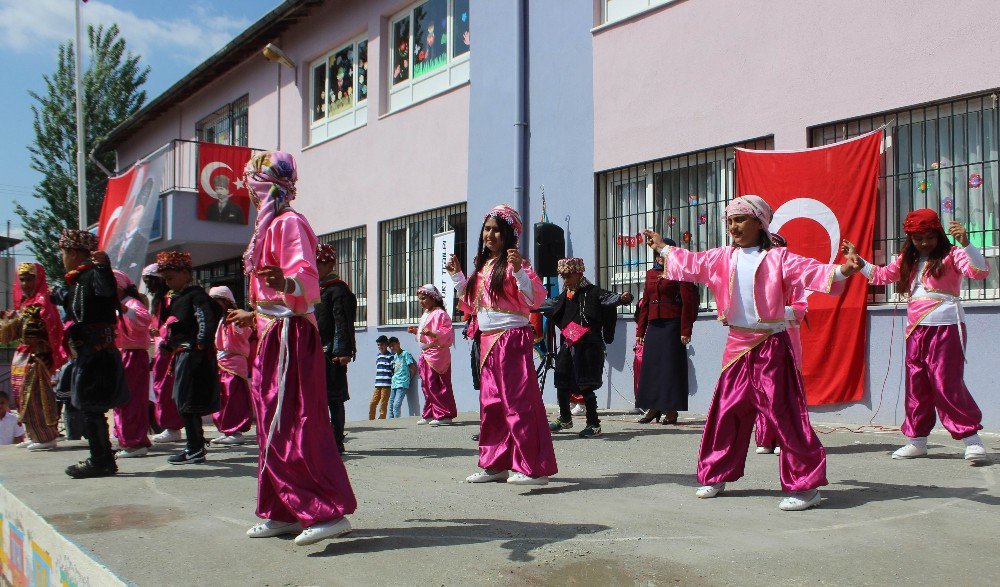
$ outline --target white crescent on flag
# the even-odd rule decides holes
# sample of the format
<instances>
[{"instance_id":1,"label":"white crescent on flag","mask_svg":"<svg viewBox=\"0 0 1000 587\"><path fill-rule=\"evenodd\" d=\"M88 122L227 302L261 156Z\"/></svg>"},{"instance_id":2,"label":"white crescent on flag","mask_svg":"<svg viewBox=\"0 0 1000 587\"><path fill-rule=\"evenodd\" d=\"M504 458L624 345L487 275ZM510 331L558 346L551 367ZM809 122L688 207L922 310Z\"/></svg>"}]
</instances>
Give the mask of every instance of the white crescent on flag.
<instances>
[{"instance_id":1,"label":"white crescent on flag","mask_svg":"<svg viewBox=\"0 0 1000 587\"><path fill-rule=\"evenodd\" d=\"M813 198L795 198L784 203L775 211L769 227L770 232L777 232L786 222L799 218L811 219L821 225L829 235L831 251L829 263L833 263L840 248L840 225L835 213L825 204Z\"/></svg>"}]
</instances>

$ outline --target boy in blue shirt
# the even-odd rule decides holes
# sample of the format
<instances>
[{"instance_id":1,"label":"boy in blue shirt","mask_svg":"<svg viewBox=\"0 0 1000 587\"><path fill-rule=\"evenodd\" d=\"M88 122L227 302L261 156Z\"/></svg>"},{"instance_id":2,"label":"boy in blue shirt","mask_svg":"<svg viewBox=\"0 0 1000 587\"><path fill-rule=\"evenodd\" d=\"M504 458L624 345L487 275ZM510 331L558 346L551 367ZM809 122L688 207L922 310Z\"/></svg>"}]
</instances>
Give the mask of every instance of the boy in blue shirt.
<instances>
[{"instance_id":1,"label":"boy in blue shirt","mask_svg":"<svg viewBox=\"0 0 1000 587\"><path fill-rule=\"evenodd\" d=\"M392 387L389 404L389 418L400 418L401 405L410 386L411 379L416 376L417 368L415 360L410 353L402 349L398 337L390 337L389 342L389 348L393 355L393 366Z\"/></svg>"}]
</instances>

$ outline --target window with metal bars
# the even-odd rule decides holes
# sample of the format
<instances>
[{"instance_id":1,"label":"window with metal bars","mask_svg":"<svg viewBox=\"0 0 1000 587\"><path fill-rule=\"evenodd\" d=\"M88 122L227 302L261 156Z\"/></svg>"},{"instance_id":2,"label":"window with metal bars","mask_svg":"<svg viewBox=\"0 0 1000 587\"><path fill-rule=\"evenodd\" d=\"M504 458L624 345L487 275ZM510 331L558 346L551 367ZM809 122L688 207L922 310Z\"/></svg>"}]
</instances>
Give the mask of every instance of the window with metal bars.
<instances>
[{"instance_id":1,"label":"window with metal bars","mask_svg":"<svg viewBox=\"0 0 1000 587\"><path fill-rule=\"evenodd\" d=\"M416 289L422 285L434 281L432 276L433 238L434 234L455 230L455 252L461 261L463 268L467 267L466 259L467 239L467 208L465 203L461 203L381 222L379 226L380 250L379 282L380 286L380 323L387 325L415 324L419 320L420 312ZM458 312L456 303L456 317Z\"/></svg>"},{"instance_id":2,"label":"window with metal bars","mask_svg":"<svg viewBox=\"0 0 1000 587\"><path fill-rule=\"evenodd\" d=\"M621 292L630 291L637 301L641 295L646 272L652 265L653 258L641 235L644 229L653 228L683 247L701 251L728 243L726 227L723 222L725 207L735 194L735 148L774 149L773 138L766 137L612 170L598 174L598 279L602 287ZM714 309L714 300L708 288L700 288L702 311ZM635 310L634 305L620 307L619 313L630 313Z\"/></svg>"},{"instance_id":3,"label":"window with metal bars","mask_svg":"<svg viewBox=\"0 0 1000 587\"><path fill-rule=\"evenodd\" d=\"M248 146L248 95L245 95L233 102L224 106L196 124L197 141L239 146Z\"/></svg>"},{"instance_id":4,"label":"window with metal bars","mask_svg":"<svg viewBox=\"0 0 1000 587\"><path fill-rule=\"evenodd\" d=\"M343 280L347 282L357 299L357 310L355 322L355 326L360 327L367 326L367 314L368 310L367 295L367 244L366 225L339 231L317 237L321 243L328 243L337 248L337 259L336 270Z\"/></svg>"},{"instance_id":5,"label":"window with metal bars","mask_svg":"<svg viewBox=\"0 0 1000 587\"><path fill-rule=\"evenodd\" d=\"M886 125L886 140L879 174L873 262L880 264L891 262L906 240L901 228L905 216L914 209L929 208L937 210L946 228L953 219L968 228L970 242L983 251L991 268L987 280L963 280L962 297L968 300L1000 300L1000 277L997 272L1000 249L1000 212L998 202L1000 175L998 171L998 90L990 90L970 97L944 100L923 106L908 108L810 128L810 146L820 146L854 137ZM870 286L868 299L870 304L889 303L899 300L893 286Z\"/></svg>"}]
</instances>

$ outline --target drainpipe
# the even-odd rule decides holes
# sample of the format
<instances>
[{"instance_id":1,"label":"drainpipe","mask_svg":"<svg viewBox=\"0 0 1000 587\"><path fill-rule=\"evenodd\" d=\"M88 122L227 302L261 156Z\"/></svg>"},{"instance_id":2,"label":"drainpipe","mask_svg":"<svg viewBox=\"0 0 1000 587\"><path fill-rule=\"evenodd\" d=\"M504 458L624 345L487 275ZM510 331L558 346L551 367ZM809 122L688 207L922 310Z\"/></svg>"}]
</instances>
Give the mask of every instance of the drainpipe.
<instances>
[{"instance_id":1,"label":"drainpipe","mask_svg":"<svg viewBox=\"0 0 1000 587\"><path fill-rule=\"evenodd\" d=\"M516 205L526 229L532 225L529 221L530 215L528 185L529 159L528 96L528 0L515 0L514 56L515 98L515 181L514 192ZM521 254L528 255L526 234L520 241Z\"/></svg>"},{"instance_id":2,"label":"drainpipe","mask_svg":"<svg viewBox=\"0 0 1000 587\"><path fill-rule=\"evenodd\" d=\"M276 63L277 71L277 85L276 89L277 105L277 111L276 122L277 126L276 131L277 135L276 140L276 150L281 150L281 83L282 63Z\"/></svg>"}]
</instances>

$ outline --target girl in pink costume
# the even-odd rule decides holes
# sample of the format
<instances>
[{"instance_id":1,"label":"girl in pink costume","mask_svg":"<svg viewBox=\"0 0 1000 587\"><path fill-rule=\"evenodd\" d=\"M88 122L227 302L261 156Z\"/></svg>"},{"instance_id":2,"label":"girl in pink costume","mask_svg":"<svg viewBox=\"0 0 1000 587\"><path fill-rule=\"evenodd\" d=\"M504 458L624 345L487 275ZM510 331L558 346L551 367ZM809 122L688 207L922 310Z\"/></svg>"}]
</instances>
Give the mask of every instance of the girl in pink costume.
<instances>
[{"instance_id":1,"label":"girl in pink costume","mask_svg":"<svg viewBox=\"0 0 1000 587\"><path fill-rule=\"evenodd\" d=\"M853 262L841 265L826 264L790 253L787 248L773 247L768 227L773 216L770 206L761 197L749 195L734 199L725 210L732 245L699 252L664 245L659 233L646 231L655 249L663 251L665 279L706 283L716 296L719 318L730 328L723 356L723 370L708 413L699 455L698 480L704 485L695 492L698 498L713 498L730 482L743 477L747 451L756 414L763 413L776 432L780 453L780 477L782 490L790 494L778 504L783 511L805 510L820 503L818 487L827 485L825 452L810 424L801 377L796 367L789 337L785 330L785 306L795 287L826 293L840 292L843 279L859 270Z\"/></svg>"},{"instance_id":2,"label":"girl in pink costume","mask_svg":"<svg viewBox=\"0 0 1000 587\"><path fill-rule=\"evenodd\" d=\"M504 480L514 485L544 485L557 470L552 440L532 358L534 332L529 323L529 313L544 301L546 293L541 281L516 249L523 226L518 213L508 205L499 205L486 215L477 247L475 268L468 278L463 274L457 257L453 254L446 268L455 282L462 301L463 311L476 314L481 344L480 373L481 392L480 471L468 477L466 482L479 483Z\"/></svg>"},{"instance_id":3,"label":"girl in pink costume","mask_svg":"<svg viewBox=\"0 0 1000 587\"><path fill-rule=\"evenodd\" d=\"M249 366L248 359L251 349L252 326L245 326L232 322L227 323L223 318L216 331L215 342L220 382L220 410L213 415L213 420L221 436L212 440L212 446L227 446L244 444L246 440L243 435L250 430L253 422L249 383ZM209 296L223 308L222 314L236 308L235 296L226 285L210 288Z\"/></svg>"},{"instance_id":4,"label":"girl in pink costume","mask_svg":"<svg viewBox=\"0 0 1000 587\"><path fill-rule=\"evenodd\" d=\"M965 228L958 222L951 222L948 231L962 247L950 244L937 213L930 209L919 209L908 214L902 227L907 238L899 255L886 267L875 266L860 259L863 274L875 285L896 284L896 291L907 298L905 418L901 430L911 441L894 452L892 459L907 459L925 456L927 436L935 424L935 408L944 427L957 440L963 440L966 446L964 458L976 463L987 460L986 451L978 432L982 427L980 409L964 384L965 334L964 314L960 299L962 278L983 279L989 275L988 263L980 251L970 243ZM857 257L854 244L844 241L844 253Z\"/></svg>"},{"instance_id":5,"label":"girl in pink costume","mask_svg":"<svg viewBox=\"0 0 1000 587\"><path fill-rule=\"evenodd\" d=\"M122 447L116 454L116 459L146 456L151 443L147 435L149 427L149 407L150 361L148 351L150 344L150 327L152 319L147 309L148 302L124 272L113 270L121 306L115 344L120 348L130 399L126 404L114 408L114 434Z\"/></svg>"},{"instance_id":6,"label":"girl in pink costume","mask_svg":"<svg viewBox=\"0 0 1000 587\"><path fill-rule=\"evenodd\" d=\"M249 281L250 301L256 312L230 310L228 321L248 326L255 317L260 339L252 375L252 394L257 424L257 439L260 448L257 515L265 520L246 531L254 539L298 532L295 544L306 545L347 533L352 529L346 516L355 511L357 503L335 441L326 399L324 358L313 308L320 295L316 258L317 238L307 220L289 207L296 194L297 174L293 158L286 152L272 151L253 156L245 170L245 179L258 212L254 234L243 259Z\"/></svg>"},{"instance_id":7,"label":"girl in pink costume","mask_svg":"<svg viewBox=\"0 0 1000 587\"><path fill-rule=\"evenodd\" d=\"M407 328L410 333L416 335L421 351L418 367L425 402L422 418L417 424L428 423L432 426L450 425L457 414L451 375L451 357L450 348L454 341L454 333L452 321L444 307L442 293L432 284L427 284L418 288L418 299L424 310L418 326Z\"/></svg>"}]
</instances>

